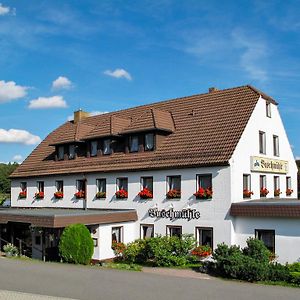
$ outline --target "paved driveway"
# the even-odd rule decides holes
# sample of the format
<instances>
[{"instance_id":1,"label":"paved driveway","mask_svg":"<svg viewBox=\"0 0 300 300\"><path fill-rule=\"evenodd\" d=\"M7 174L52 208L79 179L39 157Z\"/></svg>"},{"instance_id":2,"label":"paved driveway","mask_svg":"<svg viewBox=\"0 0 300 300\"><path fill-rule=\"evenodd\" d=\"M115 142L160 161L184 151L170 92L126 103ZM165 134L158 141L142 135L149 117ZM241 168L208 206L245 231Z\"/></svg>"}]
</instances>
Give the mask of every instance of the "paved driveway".
<instances>
[{"instance_id":1,"label":"paved driveway","mask_svg":"<svg viewBox=\"0 0 300 300\"><path fill-rule=\"evenodd\" d=\"M122 299L131 300L140 299L144 300L151 299L159 300L194 299L200 300L205 299L220 299L224 300L245 299L254 300L265 299L295 299L300 300L300 289L274 286L267 286L214 279L188 278L173 276L166 274L161 275L150 273L124 271L104 269L97 267L88 267L72 265L52 263L47 263L0 258L0 290L17 291L19 292L86 300L93 299L105 299L109 300ZM15 299L13 296L4 299Z\"/></svg>"}]
</instances>

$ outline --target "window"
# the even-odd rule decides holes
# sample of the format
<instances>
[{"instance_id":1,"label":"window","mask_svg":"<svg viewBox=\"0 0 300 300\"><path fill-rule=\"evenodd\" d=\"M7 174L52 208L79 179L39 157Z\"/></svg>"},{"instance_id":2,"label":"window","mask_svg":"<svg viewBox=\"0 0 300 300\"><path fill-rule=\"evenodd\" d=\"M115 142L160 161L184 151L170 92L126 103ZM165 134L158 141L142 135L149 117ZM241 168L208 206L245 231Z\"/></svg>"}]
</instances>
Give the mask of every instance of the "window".
<instances>
[{"instance_id":1,"label":"window","mask_svg":"<svg viewBox=\"0 0 300 300\"><path fill-rule=\"evenodd\" d=\"M181 191L181 176L168 176L167 179L168 187L168 191L173 190Z\"/></svg>"},{"instance_id":2,"label":"window","mask_svg":"<svg viewBox=\"0 0 300 300\"><path fill-rule=\"evenodd\" d=\"M39 181L38 180L37 185L38 192L44 192L44 182L43 181Z\"/></svg>"},{"instance_id":3,"label":"window","mask_svg":"<svg viewBox=\"0 0 300 300\"><path fill-rule=\"evenodd\" d=\"M21 182L20 184L20 188L22 192L26 192L27 188L27 182Z\"/></svg>"},{"instance_id":4,"label":"window","mask_svg":"<svg viewBox=\"0 0 300 300\"><path fill-rule=\"evenodd\" d=\"M35 245L41 245L41 236L39 235L35 235Z\"/></svg>"},{"instance_id":5,"label":"window","mask_svg":"<svg viewBox=\"0 0 300 300\"><path fill-rule=\"evenodd\" d=\"M260 175L260 189L266 188L266 175Z\"/></svg>"},{"instance_id":6,"label":"window","mask_svg":"<svg viewBox=\"0 0 300 300\"><path fill-rule=\"evenodd\" d=\"M273 135L273 152L274 156L279 156L279 137L275 135Z\"/></svg>"},{"instance_id":7,"label":"window","mask_svg":"<svg viewBox=\"0 0 300 300\"><path fill-rule=\"evenodd\" d=\"M128 178L124 178L126 177L122 178L117 178L117 188L118 192L119 190L123 190L128 191Z\"/></svg>"},{"instance_id":8,"label":"window","mask_svg":"<svg viewBox=\"0 0 300 300\"><path fill-rule=\"evenodd\" d=\"M59 160L63 160L64 158L64 146L59 146L58 149L58 158Z\"/></svg>"},{"instance_id":9,"label":"window","mask_svg":"<svg viewBox=\"0 0 300 300\"><path fill-rule=\"evenodd\" d=\"M106 179L104 178L100 178L102 179L96 179L97 192L101 192L106 193Z\"/></svg>"},{"instance_id":10,"label":"window","mask_svg":"<svg viewBox=\"0 0 300 300\"><path fill-rule=\"evenodd\" d=\"M201 188L207 189L207 188L211 189L212 187L212 175L210 174L202 174L204 175L200 174L202 175L197 175L197 179L198 189Z\"/></svg>"},{"instance_id":11,"label":"window","mask_svg":"<svg viewBox=\"0 0 300 300\"><path fill-rule=\"evenodd\" d=\"M151 191L152 194L153 192L153 177L141 177L141 188L142 190L146 188Z\"/></svg>"},{"instance_id":12,"label":"window","mask_svg":"<svg viewBox=\"0 0 300 300\"><path fill-rule=\"evenodd\" d=\"M271 117L271 103L267 102L266 103L266 115L267 117Z\"/></svg>"},{"instance_id":13,"label":"window","mask_svg":"<svg viewBox=\"0 0 300 300\"><path fill-rule=\"evenodd\" d=\"M103 154L106 155L111 154L111 140L109 139L105 139L103 142Z\"/></svg>"},{"instance_id":14,"label":"window","mask_svg":"<svg viewBox=\"0 0 300 300\"><path fill-rule=\"evenodd\" d=\"M68 154L69 159L74 159L75 157L75 145L69 145L69 156Z\"/></svg>"},{"instance_id":15,"label":"window","mask_svg":"<svg viewBox=\"0 0 300 300\"><path fill-rule=\"evenodd\" d=\"M196 240L199 246L200 245L208 245L212 250L213 248L213 228L209 227L196 227Z\"/></svg>"},{"instance_id":16,"label":"window","mask_svg":"<svg viewBox=\"0 0 300 300\"><path fill-rule=\"evenodd\" d=\"M243 190L246 191L244 190L250 191L251 189L251 175L249 174L243 174Z\"/></svg>"},{"instance_id":17,"label":"window","mask_svg":"<svg viewBox=\"0 0 300 300\"><path fill-rule=\"evenodd\" d=\"M154 225L152 224L141 224L141 238L144 239L154 237Z\"/></svg>"},{"instance_id":18,"label":"window","mask_svg":"<svg viewBox=\"0 0 300 300\"><path fill-rule=\"evenodd\" d=\"M255 238L259 239L259 240L263 241L263 242L268 249L273 253L275 253L275 230L261 230L255 229Z\"/></svg>"},{"instance_id":19,"label":"window","mask_svg":"<svg viewBox=\"0 0 300 300\"><path fill-rule=\"evenodd\" d=\"M274 176L274 196L276 197L280 196L280 181L279 176Z\"/></svg>"},{"instance_id":20,"label":"window","mask_svg":"<svg viewBox=\"0 0 300 300\"><path fill-rule=\"evenodd\" d=\"M56 181L55 185L56 187L56 191L59 192L63 192L63 181L61 180L57 181Z\"/></svg>"},{"instance_id":21,"label":"window","mask_svg":"<svg viewBox=\"0 0 300 300\"><path fill-rule=\"evenodd\" d=\"M119 243L123 241L122 236L123 227L112 227L112 243L117 242L115 243Z\"/></svg>"},{"instance_id":22,"label":"window","mask_svg":"<svg viewBox=\"0 0 300 300\"><path fill-rule=\"evenodd\" d=\"M259 134L259 153L264 154L266 154L266 136L265 132L260 131Z\"/></svg>"},{"instance_id":23,"label":"window","mask_svg":"<svg viewBox=\"0 0 300 300\"><path fill-rule=\"evenodd\" d=\"M149 151L154 150L154 135L153 133L149 133L145 135L145 151Z\"/></svg>"},{"instance_id":24,"label":"window","mask_svg":"<svg viewBox=\"0 0 300 300\"><path fill-rule=\"evenodd\" d=\"M93 158L93 156L97 156L98 146L98 142L96 141L92 141L90 145L90 154Z\"/></svg>"},{"instance_id":25,"label":"window","mask_svg":"<svg viewBox=\"0 0 300 300\"><path fill-rule=\"evenodd\" d=\"M86 188L85 184L85 180L76 180L76 186L77 192L83 191L84 192L85 192L85 188Z\"/></svg>"},{"instance_id":26,"label":"window","mask_svg":"<svg viewBox=\"0 0 300 300\"><path fill-rule=\"evenodd\" d=\"M138 136L131 136L129 139L129 151L132 152L138 152L139 149L139 145Z\"/></svg>"},{"instance_id":27,"label":"window","mask_svg":"<svg viewBox=\"0 0 300 300\"><path fill-rule=\"evenodd\" d=\"M181 237L182 233L182 226L173 226L169 225L168 227L167 225L167 235L170 236L174 236Z\"/></svg>"},{"instance_id":28,"label":"window","mask_svg":"<svg viewBox=\"0 0 300 300\"><path fill-rule=\"evenodd\" d=\"M291 183L291 177L286 177L286 188L287 190L292 188Z\"/></svg>"}]
</instances>

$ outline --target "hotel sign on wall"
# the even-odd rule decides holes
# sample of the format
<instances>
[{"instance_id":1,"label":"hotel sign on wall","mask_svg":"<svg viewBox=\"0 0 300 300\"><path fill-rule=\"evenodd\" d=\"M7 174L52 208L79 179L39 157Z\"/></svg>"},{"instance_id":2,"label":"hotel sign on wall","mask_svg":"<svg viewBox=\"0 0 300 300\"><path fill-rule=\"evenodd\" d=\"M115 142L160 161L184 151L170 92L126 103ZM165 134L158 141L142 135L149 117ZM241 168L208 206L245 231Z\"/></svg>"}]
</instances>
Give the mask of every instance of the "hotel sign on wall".
<instances>
[{"instance_id":1,"label":"hotel sign on wall","mask_svg":"<svg viewBox=\"0 0 300 300\"><path fill-rule=\"evenodd\" d=\"M252 156L250 160L251 160L251 171L260 172L275 173L279 173L284 174L288 173L288 161L274 159L266 158L262 157Z\"/></svg>"}]
</instances>

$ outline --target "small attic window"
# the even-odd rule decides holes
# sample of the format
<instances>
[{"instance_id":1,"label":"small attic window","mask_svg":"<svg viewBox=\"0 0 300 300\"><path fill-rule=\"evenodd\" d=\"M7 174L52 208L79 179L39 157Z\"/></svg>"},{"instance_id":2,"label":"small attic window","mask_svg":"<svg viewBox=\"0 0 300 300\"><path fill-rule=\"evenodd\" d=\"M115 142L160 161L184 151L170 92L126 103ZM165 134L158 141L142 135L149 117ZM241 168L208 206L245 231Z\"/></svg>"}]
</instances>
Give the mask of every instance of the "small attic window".
<instances>
[{"instance_id":1,"label":"small attic window","mask_svg":"<svg viewBox=\"0 0 300 300\"><path fill-rule=\"evenodd\" d=\"M270 118L271 118L271 103L270 102L266 102L266 116Z\"/></svg>"},{"instance_id":2,"label":"small attic window","mask_svg":"<svg viewBox=\"0 0 300 300\"><path fill-rule=\"evenodd\" d=\"M69 144L69 149L67 150L69 150L68 154L68 158L70 159L74 159L75 157L75 145L71 144L70 146Z\"/></svg>"},{"instance_id":3,"label":"small attic window","mask_svg":"<svg viewBox=\"0 0 300 300\"><path fill-rule=\"evenodd\" d=\"M58 160L63 160L64 158L64 146L58 146L57 150L58 154Z\"/></svg>"}]
</instances>

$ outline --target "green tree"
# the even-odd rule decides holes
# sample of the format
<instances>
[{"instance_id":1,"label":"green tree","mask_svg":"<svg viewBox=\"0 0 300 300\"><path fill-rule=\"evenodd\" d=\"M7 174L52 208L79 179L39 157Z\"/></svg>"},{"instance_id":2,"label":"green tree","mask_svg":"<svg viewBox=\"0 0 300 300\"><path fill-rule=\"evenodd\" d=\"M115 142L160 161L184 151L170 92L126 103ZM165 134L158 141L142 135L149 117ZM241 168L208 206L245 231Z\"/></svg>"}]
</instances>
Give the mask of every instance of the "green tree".
<instances>
[{"instance_id":1,"label":"green tree","mask_svg":"<svg viewBox=\"0 0 300 300\"><path fill-rule=\"evenodd\" d=\"M12 172L18 167L18 164L16 163L12 163L6 164L0 163L0 193L5 193L9 194L10 192L11 181L10 181L9 177Z\"/></svg>"},{"instance_id":2,"label":"green tree","mask_svg":"<svg viewBox=\"0 0 300 300\"><path fill-rule=\"evenodd\" d=\"M94 251L94 247L92 238L90 233L86 226L82 224L72 224L65 228L61 236L59 244L59 250L60 254L64 261L71 263L80 264L89 264L91 260Z\"/></svg>"}]
</instances>

